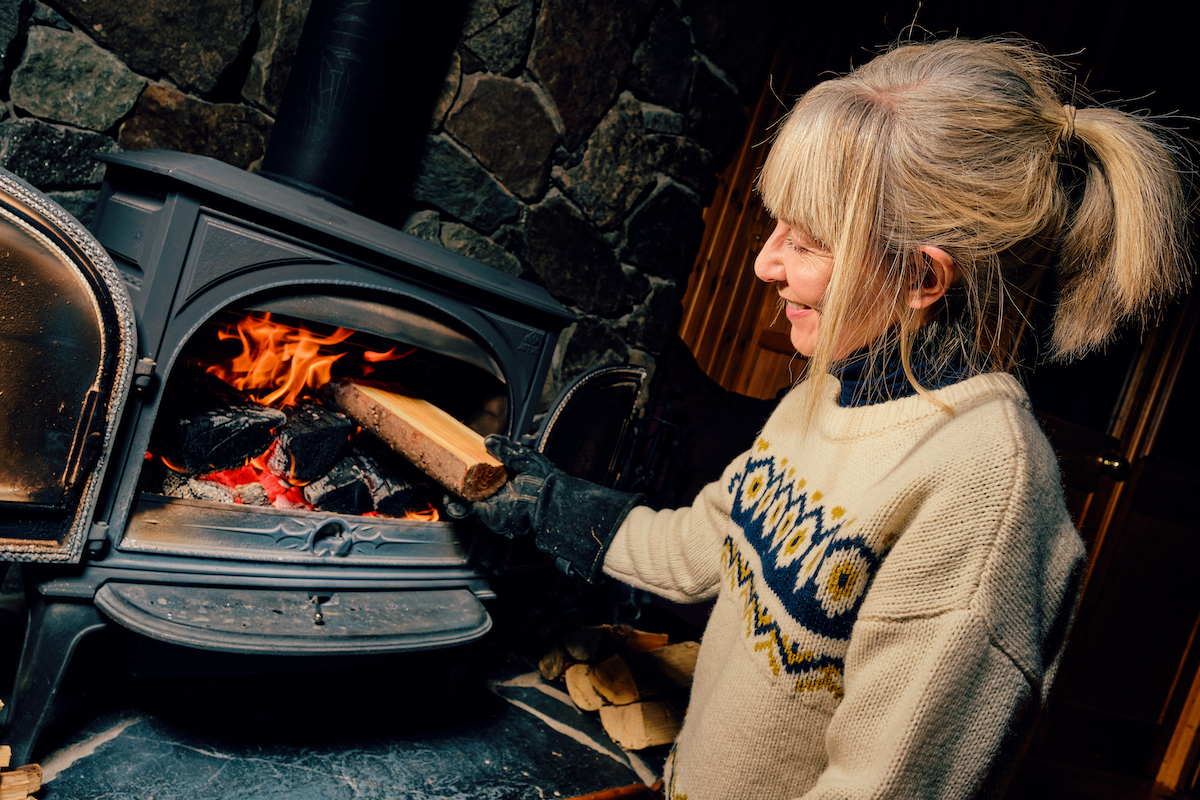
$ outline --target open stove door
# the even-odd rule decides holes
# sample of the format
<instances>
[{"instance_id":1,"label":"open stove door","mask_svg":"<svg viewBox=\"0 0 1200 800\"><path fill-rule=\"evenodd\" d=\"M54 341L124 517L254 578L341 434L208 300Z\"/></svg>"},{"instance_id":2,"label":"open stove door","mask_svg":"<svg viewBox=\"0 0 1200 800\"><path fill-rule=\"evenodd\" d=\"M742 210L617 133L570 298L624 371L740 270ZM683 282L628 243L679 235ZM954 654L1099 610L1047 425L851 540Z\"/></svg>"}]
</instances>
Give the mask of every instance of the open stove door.
<instances>
[{"instance_id":1,"label":"open stove door","mask_svg":"<svg viewBox=\"0 0 1200 800\"><path fill-rule=\"evenodd\" d=\"M77 562L86 544L96 499L134 371L136 332L133 312L120 276L104 249L73 217L38 191L6 171L0 169L0 561Z\"/></svg>"}]
</instances>

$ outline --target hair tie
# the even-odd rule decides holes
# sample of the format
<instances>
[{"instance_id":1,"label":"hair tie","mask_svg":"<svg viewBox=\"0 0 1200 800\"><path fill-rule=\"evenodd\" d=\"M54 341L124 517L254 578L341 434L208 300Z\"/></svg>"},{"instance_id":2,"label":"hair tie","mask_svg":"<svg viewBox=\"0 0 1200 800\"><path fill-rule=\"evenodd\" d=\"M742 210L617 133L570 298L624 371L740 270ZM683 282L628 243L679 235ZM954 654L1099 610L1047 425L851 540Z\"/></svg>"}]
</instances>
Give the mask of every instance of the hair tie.
<instances>
[{"instance_id":1,"label":"hair tie","mask_svg":"<svg viewBox=\"0 0 1200 800\"><path fill-rule=\"evenodd\" d=\"M1075 125L1076 107L1070 104L1064 104L1062 107L1065 117L1065 121L1061 137L1062 142L1069 142L1074 138L1075 132Z\"/></svg>"}]
</instances>

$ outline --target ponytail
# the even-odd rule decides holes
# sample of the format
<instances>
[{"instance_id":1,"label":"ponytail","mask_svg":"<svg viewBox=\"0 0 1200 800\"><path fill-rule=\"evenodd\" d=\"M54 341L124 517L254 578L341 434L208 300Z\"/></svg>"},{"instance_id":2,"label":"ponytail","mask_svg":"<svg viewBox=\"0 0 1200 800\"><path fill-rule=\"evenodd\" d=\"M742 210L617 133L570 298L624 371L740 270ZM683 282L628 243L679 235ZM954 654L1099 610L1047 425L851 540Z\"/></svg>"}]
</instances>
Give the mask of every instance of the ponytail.
<instances>
[{"instance_id":1,"label":"ponytail","mask_svg":"<svg viewBox=\"0 0 1200 800\"><path fill-rule=\"evenodd\" d=\"M1072 109L1064 108L1074 123L1065 127L1063 147L1080 151L1076 160L1084 175L1070 202L1057 265L1060 288L1055 314L1051 357L1065 360L1088 352L1106 343L1124 321L1147 325L1164 302L1185 290L1190 280L1186 201L1177 161L1182 159L1181 149L1170 144L1169 133L1149 121L1118 110L1101 107Z\"/></svg>"}]
</instances>

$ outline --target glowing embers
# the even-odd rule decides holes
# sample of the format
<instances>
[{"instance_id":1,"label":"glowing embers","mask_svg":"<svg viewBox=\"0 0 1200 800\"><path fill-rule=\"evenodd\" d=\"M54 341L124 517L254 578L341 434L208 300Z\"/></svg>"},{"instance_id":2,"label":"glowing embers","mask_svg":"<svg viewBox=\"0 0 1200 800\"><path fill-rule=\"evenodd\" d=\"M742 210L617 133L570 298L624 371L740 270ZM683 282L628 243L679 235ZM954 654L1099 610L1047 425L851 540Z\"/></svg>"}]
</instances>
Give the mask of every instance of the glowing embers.
<instances>
[{"instance_id":1,"label":"glowing embers","mask_svg":"<svg viewBox=\"0 0 1200 800\"><path fill-rule=\"evenodd\" d=\"M155 455L143 469L142 489L175 497L281 508L437 520L432 498L438 496L423 473L320 400L320 387L335 377L365 377L383 363L399 360L413 352L368 347L361 343L367 337L341 327L329 333L315 333L299 325L287 325L263 316L247 316L217 330L212 338L200 336L164 389L151 446Z\"/></svg>"}]
</instances>

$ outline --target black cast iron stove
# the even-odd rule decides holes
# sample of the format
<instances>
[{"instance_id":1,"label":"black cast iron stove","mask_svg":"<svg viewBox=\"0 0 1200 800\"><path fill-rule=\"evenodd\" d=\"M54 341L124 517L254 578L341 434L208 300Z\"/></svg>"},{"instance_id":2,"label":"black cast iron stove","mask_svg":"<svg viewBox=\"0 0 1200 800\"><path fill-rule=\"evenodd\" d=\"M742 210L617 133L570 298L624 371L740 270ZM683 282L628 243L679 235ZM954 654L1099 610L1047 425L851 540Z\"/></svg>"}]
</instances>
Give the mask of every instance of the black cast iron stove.
<instances>
[{"instance_id":1,"label":"black cast iron stove","mask_svg":"<svg viewBox=\"0 0 1200 800\"><path fill-rule=\"evenodd\" d=\"M344 329L405 353L405 388L428 395L481 433L499 432L531 442L574 473L610 483L644 374L639 368L613 367L589 375L568 390L557 406L539 415L542 391L560 331L574 317L542 289L358 215L332 191L313 190L308 173L274 181L207 158L163 150L105 156L106 176L90 233L42 195L12 176L0 175L2 245L0 422L4 461L0 466L0 558L22 562L31 615L5 734L17 764L27 760L75 646L84 635L114 622L152 640L236 654L341 655L451 647L477 640L490 629L488 576L505 557L494 540L464 523L225 503L165 495L150 475L155 430L168 388L211 349L218 322L266 316L316 330ZM335 36L332 47L343 62L356 51ZM365 27L351 14L352 31ZM336 29L324 18L315 28Z\"/></svg>"}]
</instances>

